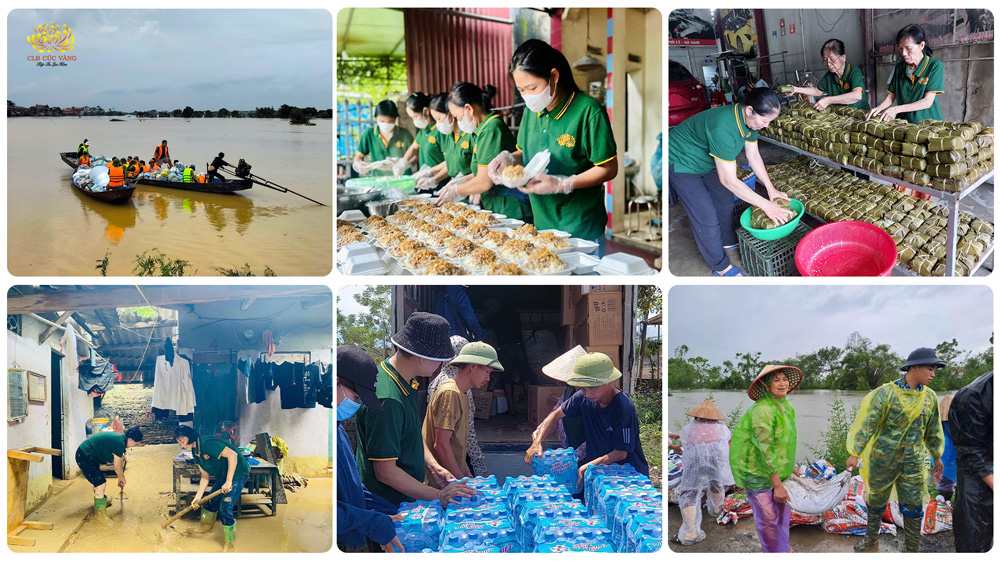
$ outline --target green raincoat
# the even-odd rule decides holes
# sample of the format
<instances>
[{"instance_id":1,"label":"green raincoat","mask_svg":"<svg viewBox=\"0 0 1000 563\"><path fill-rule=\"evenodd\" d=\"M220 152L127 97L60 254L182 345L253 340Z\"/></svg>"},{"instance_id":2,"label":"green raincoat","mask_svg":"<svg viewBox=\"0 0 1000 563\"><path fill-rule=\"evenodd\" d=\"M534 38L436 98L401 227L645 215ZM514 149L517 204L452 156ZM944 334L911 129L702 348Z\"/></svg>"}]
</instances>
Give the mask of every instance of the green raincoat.
<instances>
[{"instance_id":1,"label":"green raincoat","mask_svg":"<svg viewBox=\"0 0 1000 563\"><path fill-rule=\"evenodd\" d=\"M847 437L847 449L849 453L862 459L861 475L866 484L867 504L873 507L882 507L888 502L894 483L900 504L920 506L926 495L927 469L924 462L928 453L934 458L940 458L944 450L944 437L938 409L936 392L924 385L919 391L901 387L896 383L886 383L868 394L863 400Z\"/></svg>"},{"instance_id":2,"label":"green raincoat","mask_svg":"<svg viewBox=\"0 0 1000 563\"><path fill-rule=\"evenodd\" d=\"M764 396L757 400L744 415L734 428L730 448L730 463L735 484L749 491L757 491L772 488L771 475L777 474L781 480L788 478L794 470L797 435L794 409L786 398L777 399L766 389Z\"/></svg>"}]
</instances>

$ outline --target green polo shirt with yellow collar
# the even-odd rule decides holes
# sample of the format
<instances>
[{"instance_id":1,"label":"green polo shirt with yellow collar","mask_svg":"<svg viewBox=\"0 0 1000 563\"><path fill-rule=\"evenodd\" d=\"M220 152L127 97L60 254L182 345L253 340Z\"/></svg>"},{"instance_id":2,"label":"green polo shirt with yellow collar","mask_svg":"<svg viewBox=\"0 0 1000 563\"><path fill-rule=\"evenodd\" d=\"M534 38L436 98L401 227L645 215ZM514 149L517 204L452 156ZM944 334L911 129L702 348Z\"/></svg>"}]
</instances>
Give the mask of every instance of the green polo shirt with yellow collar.
<instances>
[{"instance_id":1,"label":"green polo shirt with yellow collar","mask_svg":"<svg viewBox=\"0 0 1000 563\"><path fill-rule=\"evenodd\" d=\"M505 150L512 153L516 151L516 145L513 135L507 126L499 117L498 113L490 113L477 128L473 137L473 154L472 161L473 173L478 175L479 167L487 167L492 160L501 152ZM524 194L500 185L494 185L491 189L481 194L481 204L483 208L496 213L503 214L510 218L522 220L531 217L531 206Z\"/></svg>"},{"instance_id":2,"label":"green polo shirt with yellow collar","mask_svg":"<svg viewBox=\"0 0 1000 563\"><path fill-rule=\"evenodd\" d=\"M432 124L418 131L414 142L419 147L418 163L419 167L427 166L430 167L436 166L445 160L441 139L444 136L437 131L436 124Z\"/></svg>"},{"instance_id":3,"label":"green polo shirt with yellow collar","mask_svg":"<svg viewBox=\"0 0 1000 563\"><path fill-rule=\"evenodd\" d=\"M375 412L363 405L356 416L357 428L357 442L355 454L361 480L371 492L397 505L403 502L410 502L414 499L378 481L374 471L374 461L394 461L398 467L422 484L425 478L424 454L416 379L409 382L385 359L378 366L378 380L376 386L376 395L383 408L383 412Z\"/></svg>"},{"instance_id":4,"label":"green polo shirt with yellow collar","mask_svg":"<svg viewBox=\"0 0 1000 563\"><path fill-rule=\"evenodd\" d=\"M366 156L370 156L372 162L380 161L390 157L401 158L413 142L413 136L407 129L397 125L393 130L392 135L387 142L380 134L377 126L370 128L361 135L358 144L357 152ZM371 176L381 176L392 175L391 171L372 170Z\"/></svg>"},{"instance_id":5,"label":"green polo shirt with yellow collar","mask_svg":"<svg viewBox=\"0 0 1000 563\"><path fill-rule=\"evenodd\" d=\"M894 94L896 105L902 105L920 101L930 92L937 94L930 108L923 110L899 113L897 117L904 119L911 123L917 123L925 119L943 120L943 115L939 103L938 97L943 94L943 64L938 60L925 55L912 74L907 75L906 62L901 60L895 67L888 88L888 93Z\"/></svg>"},{"instance_id":6,"label":"green polo shirt with yellow collar","mask_svg":"<svg viewBox=\"0 0 1000 563\"><path fill-rule=\"evenodd\" d=\"M860 69L847 62L840 78L833 72L829 72L818 82L817 89L830 96L837 96L851 92L860 87L862 91L862 99L848 106L869 111L870 106L865 95L863 74Z\"/></svg>"},{"instance_id":7,"label":"green polo shirt with yellow collar","mask_svg":"<svg viewBox=\"0 0 1000 563\"><path fill-rule=\"evenodd\" d=\"M701 175L714 173L716 169L715 158L729 162L735 162L738 155L744 148L746 142L757 143L757 132L748 128L743 120L743 104L735 104L708 109L688 118L669 132L669 163L673 168L675 173L697 174Z\"/></svg>"},{"instance_id":8,"label":"green polo shirt with yellow collar","mask_svg":"<svg viewBox=\"0 0 1000 563\"><path fill-rule=\"evenodd\" d=\"M457 126L451 135L441 135L440 143L444 152L444 156L449 176L454 177L461 175L469 175L472 171L472 142L473 136L457 129Z\"/></svg>"},{"instance_id":9,"label":"green polo shirt with yellow collar","mask_svg":"<svg viewBox=\"0 0 1000 563\"><path fill-rule=\"evenodd\" d=\"M548 170L549 175L571 176L582 173L595 166L602 165L616 158L617 147L606 111L596 99L581 92L573 92L551 111L532 112L528 110L524 112L518 134L517 148L522 151L525 165L537 154L547 149L551 155ZM603 185L574 189L569 194L529 195L536 229L559 229L569 232L575 237L592 240L602 235L607 225L607 214Z\"/></svg>"}]
</instances>

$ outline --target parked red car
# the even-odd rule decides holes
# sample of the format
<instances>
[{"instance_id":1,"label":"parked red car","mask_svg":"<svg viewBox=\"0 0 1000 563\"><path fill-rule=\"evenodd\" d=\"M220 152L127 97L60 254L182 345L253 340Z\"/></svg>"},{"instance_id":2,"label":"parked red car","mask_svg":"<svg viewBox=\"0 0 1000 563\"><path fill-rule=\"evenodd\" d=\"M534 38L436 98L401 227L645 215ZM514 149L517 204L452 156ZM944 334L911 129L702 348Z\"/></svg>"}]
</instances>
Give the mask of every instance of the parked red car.
<instances>
[{"instance_id":1,"label":"parked red car","mask_svg":"<svg viewBox=\"0 0 1000 563\"><path fill-rule=\"evenodd\" d=\"M710 107L708 92L704 85L696 78L681 64L671 60L669 64L668 111L668 126L672 127L678 125L689 117Z\"/></svg>"}]
</instances>

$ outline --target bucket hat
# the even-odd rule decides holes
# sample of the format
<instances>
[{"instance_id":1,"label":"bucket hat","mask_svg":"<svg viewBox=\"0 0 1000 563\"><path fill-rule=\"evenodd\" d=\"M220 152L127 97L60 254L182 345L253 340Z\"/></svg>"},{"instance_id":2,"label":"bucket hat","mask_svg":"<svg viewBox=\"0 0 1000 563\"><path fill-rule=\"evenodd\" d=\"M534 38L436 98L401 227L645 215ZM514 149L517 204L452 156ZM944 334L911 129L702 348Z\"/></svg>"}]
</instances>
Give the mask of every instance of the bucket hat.
<instances>
[{"instance_id":1,"label":"bucket hat","mask_svg":"<svg viewBox=\"0 0 1000 563\"><path fill-rule=\"evenodd\" d=\"M376 395L376 388L378 377L378 370L372 358L360 347L352 345L342 345L337 347L336 370L336 378L350 382L365 406L379 413L383 410L381 404Z\"/></svg>"},{"instance_id":2,"label":"bucket hat","mask_svg":"<svg viewBox=\"0 0 1000 563\"><path fill-rule=\"evenodd\" d=\"M445 318L434 314L422 312L417 312L410 315L402 329L391 338L392 343L398 348L418 357L434 361L450 361L454 356L454 351L450 339L450 325Z\"/></svg>"},{"instance_id":3,"label":"bucket hat","mask_svg":"<svg viewBox=\"0 0 1000 563\"><path fill-rule=\"evenodd\" d=\"M498 360L497 351L491 346L483 342L472 342L463 346L458 356L451 360L451 365L471 364L492 367L494 371L501 372L505 370Z\"/></svg>"},{"instance_id":4,"label":"bucket hat","mask_svg":"<svg viewBox=\"0 0 1000 563\"><path fill-rule=\"evenodd\" d=\"M686 415L698 418L721 421L725 420L724 416L711 400L707 399L700 404L685 413Z\"/></svg>"},{"instance_id":5,"label":"bucket hat","mask_svg":"<svg viewBox=\"0 0 1000 563\"><path fill-rule=\"evenodd\" d=\"M940 399L939 403L939 407L940 419L943 421L948 421L948 416L953 398L953 395L946 395Z\"/></svg>"},{"instance_id":6,"label":"bucket hat","mask_svg":"<svg viewBox=\"0 0 1000 563\"><path fill-rule=\"evenodd\" d=\"M947 362L939 358L935 349L925 347L917 349L910 353L905 364L899 369L904 372L910 367L920 365L933 365L937 367L942 367L947 366Z\"/></svg>"},{"instance_id":7,"label":"bucket hat","mask_svg":"<svg viewBox=\"0 0 1000 563\"><path fill-rule=\"evenodd\" d=\"M602 353L588 353L580 357L575 364L573 371L567 383L572 386L580 388L589 388L598 387L618 380L623 375L614 365L610 357Z\"/></svg>"},{"instance_id":8,"label":"bucket hat","mask_svg":"<svg viewBox=\"0 0 1000 563\"><path fill-rule=\"evenodd\" d=\"M748 389L748 395L752 400L756 401L764 395L765 386L763 380L766 375L776 371L784 371L789 380L789 393L799 386L803 378L802 371L798 368L793 366L779 365L766 365L761 371L759 375L753 380Z\"/></svg>"},{"instance_id":9,"label":"bucket hat","mask_svg":"<svg viewBox=\"0 0 1000 563\"><path fill-rule=\"evenodd\" d=\"M578 345L559 356L541 368L542 373L550 378L564 383L568 381L572 375L577 361L587 353L582 346Z\"/></svg>"}]
</instances>

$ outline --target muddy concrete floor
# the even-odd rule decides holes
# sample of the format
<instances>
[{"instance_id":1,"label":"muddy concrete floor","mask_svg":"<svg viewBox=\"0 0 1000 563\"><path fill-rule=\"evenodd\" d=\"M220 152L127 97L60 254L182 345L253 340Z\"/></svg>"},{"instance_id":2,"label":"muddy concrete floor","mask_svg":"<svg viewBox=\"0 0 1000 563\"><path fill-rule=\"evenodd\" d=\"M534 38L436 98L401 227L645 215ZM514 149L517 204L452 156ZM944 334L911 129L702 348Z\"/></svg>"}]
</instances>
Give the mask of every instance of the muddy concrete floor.
<instances>
[{"instance_id":1,"label":"muddy concrete floor","mask_svg":"<svg viewBox=\"0 0 1000 563\"><path fill-rule=\"evenodd\" d=\"M221 552L224 541L221 522L208 534L192 533L198 526L196 510L176 521L165 532L160 525L172 515L175 503L172 487L172 460L181 451L177 445L155 445L134 448L127 453L125 497L123 504L118 498L117 478L109 478L106 493L112 500L106 525L94 517L92 487L82 476L58 483L50 497L26 519L34 521L51 522L54 526L52 531L26 530L21 536L37 539L34 547L8 546L12 551L29 553L50 552L151 552L160 553ZM312 478L307 486L292 493L286 489L287 504L279 504L276 516L246 515L237 519L236 552L324 552L332 548L332 478Z\"/></svg>"},{"instance_id":2,"label":"muddy concrete floor","mask_svg":"<svg viewBox=\"0 0 1000 563\"><path fill-rule=\"evenodd\" d=\"M688 546L667 542L671 550L678 553L762 553L753 517L742 518L735 524L719 525L705 510L703 514L702 529L706 534L706 539L696 544ZM853 553L853 547L859 536L840 535L825 533L820 525L801 526L793 526L790 531L790 546L797 553L825 553L846 552ZM955 552L953 534L950 530L936 534L922 536L920 552L933 553ZM881 533L878 549L879 553L904 553L903 529L898 529L896 536ZM670 538L675 536L682 522L681 514L678 506L671 503L668 507L668 533Z\"/></svg>"}]
</instances>

